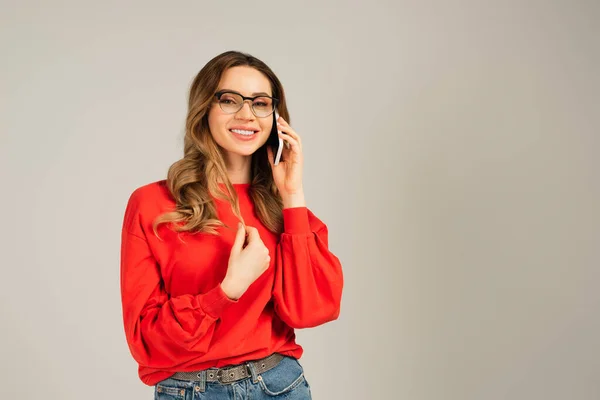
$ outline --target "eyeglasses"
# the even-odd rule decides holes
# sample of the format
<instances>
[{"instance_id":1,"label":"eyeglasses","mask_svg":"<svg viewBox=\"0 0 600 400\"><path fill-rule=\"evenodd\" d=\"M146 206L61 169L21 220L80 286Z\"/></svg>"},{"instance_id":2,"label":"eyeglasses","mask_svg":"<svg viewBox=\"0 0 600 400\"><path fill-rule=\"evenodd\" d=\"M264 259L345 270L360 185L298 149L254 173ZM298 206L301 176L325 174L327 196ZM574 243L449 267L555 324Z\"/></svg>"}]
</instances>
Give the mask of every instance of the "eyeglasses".
<instances>
[{"instance_id":1,"label":"eyeglasses","mask_svg":"<svg viewBox=\"0 0 600 400\"><path fill-rule=\"evenodd\" d=\"M246 100L251 100L251 110L256 117L262 118L267 117L274 112L279 101L277 98L267 96L247 97L235 92L227 91L220 91L215 94L220 107L225 113L230 114L238 112L243 106L243 105Z\"/></svg>"}]
</instances>

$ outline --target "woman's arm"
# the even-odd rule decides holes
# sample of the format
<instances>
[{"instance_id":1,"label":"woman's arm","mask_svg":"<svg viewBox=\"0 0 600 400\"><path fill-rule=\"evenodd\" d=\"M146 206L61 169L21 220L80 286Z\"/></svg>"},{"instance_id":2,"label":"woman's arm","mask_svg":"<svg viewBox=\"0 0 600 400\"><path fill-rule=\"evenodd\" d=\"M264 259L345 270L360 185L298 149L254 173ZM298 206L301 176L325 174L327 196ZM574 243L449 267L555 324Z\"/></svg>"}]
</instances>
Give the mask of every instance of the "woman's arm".
<instances>
[{"instance_id":1,"label":"woman's arm","mask_svg":"<svg viewBox=\"0 0 600 400\"><path fill-rule=\"evenodd\" d=\"M121 251L121 291L123 318L126 338L130 350L135 360L141 365L154 368L169 368L181 363L183 353L189 358L195 358L204 354L208 351L214 331L218 325L220 316L225 309L236 302L228 298L219 285L204 294L192 295L171 296L166 292L157 261L153 254L139 222L137 200L132 197L127 208L122 234Z\"/></svg>"},{"instance_id":2,"label":"woman's arm","mask_svg":"<svg viewBox=\"0 0 600 400\"><path fill-rule=\"evenodd\" d=\"M306 207L283 208L284 229L278 245L276 255L274 291L273 291L275 310L281 319L293 328L304 328L313 327L337 319L339 315L343 284L343 275L340 261L328 248L328 233L327 226L321 221Z\"/></svg>"}]
</instances>

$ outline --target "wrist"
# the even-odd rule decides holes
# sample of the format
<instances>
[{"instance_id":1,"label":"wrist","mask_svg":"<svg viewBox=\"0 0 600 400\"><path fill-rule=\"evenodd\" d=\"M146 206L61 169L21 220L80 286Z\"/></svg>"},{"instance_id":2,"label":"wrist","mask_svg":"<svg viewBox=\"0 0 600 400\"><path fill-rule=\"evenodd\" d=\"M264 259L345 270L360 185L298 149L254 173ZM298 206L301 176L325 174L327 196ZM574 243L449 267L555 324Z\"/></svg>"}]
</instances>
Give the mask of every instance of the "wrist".
<instances>
[{"instance_id":1,"label":"wrist","mask_svg":"<svg viewBox=\"0 0 600 400\"><path fill-rule=\"evenodd\" d=\"M282 196L283 204L283 208L285 208L306 207L306 203L305 198L303 191L300 191L300 192L289 195Z\"/></svg>"},{"instance_id":2,"label":"wrist","mask_svg":"<svg viewBox=\"0 0 600 400\"><path fill-rule=\"evenodd\" d=\"M221 283L221 288L228 298L232 300L238 300L244 292L244 290L242 290L236 285L227 277L225 277L225 278Z\"/></svg>"}]
</instances>

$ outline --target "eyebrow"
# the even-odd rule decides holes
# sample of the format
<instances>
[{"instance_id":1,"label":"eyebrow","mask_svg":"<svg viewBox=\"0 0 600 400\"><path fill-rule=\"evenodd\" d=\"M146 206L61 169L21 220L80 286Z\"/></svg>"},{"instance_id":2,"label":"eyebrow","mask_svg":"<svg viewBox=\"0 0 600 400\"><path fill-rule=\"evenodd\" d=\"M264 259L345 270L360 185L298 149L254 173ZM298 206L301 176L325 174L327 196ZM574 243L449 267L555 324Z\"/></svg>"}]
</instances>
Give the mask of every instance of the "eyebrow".
<instances>
[{"instance_id":1,"label":"eyebrow","mask_svg":"<svg viewBox=\"0 0 600 400\"><path fill-rule=\"evenodd\" d=\"M254 92L256 93L252 93L251 96L265 96L270 97L272 96L264 92ZM231 89L224 88L219 90L220 91L224 91L233 92L242 95L242 94L235 90Z\"/></svg>"}]
</instances>

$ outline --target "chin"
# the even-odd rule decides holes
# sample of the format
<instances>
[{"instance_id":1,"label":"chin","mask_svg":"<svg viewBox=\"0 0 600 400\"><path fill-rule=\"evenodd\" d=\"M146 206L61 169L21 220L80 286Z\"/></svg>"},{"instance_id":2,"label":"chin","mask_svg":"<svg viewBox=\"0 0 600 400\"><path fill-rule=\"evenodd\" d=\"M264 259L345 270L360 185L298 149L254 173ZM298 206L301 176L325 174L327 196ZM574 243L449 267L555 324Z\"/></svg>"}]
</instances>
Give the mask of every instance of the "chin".
<instances>
[{"instance_id":1,"label":"chin","mask_svg":"<svg viewBox=\"0 0 600 400\"><path fill-rule=\"evenodd\" d=\"M226 149L228 152L239 155L244 156L249 156L255 153L258 149L258 147L254 146L241 147L239 146L231 146L230 148Z\"/></svg>"}]
</instances>

